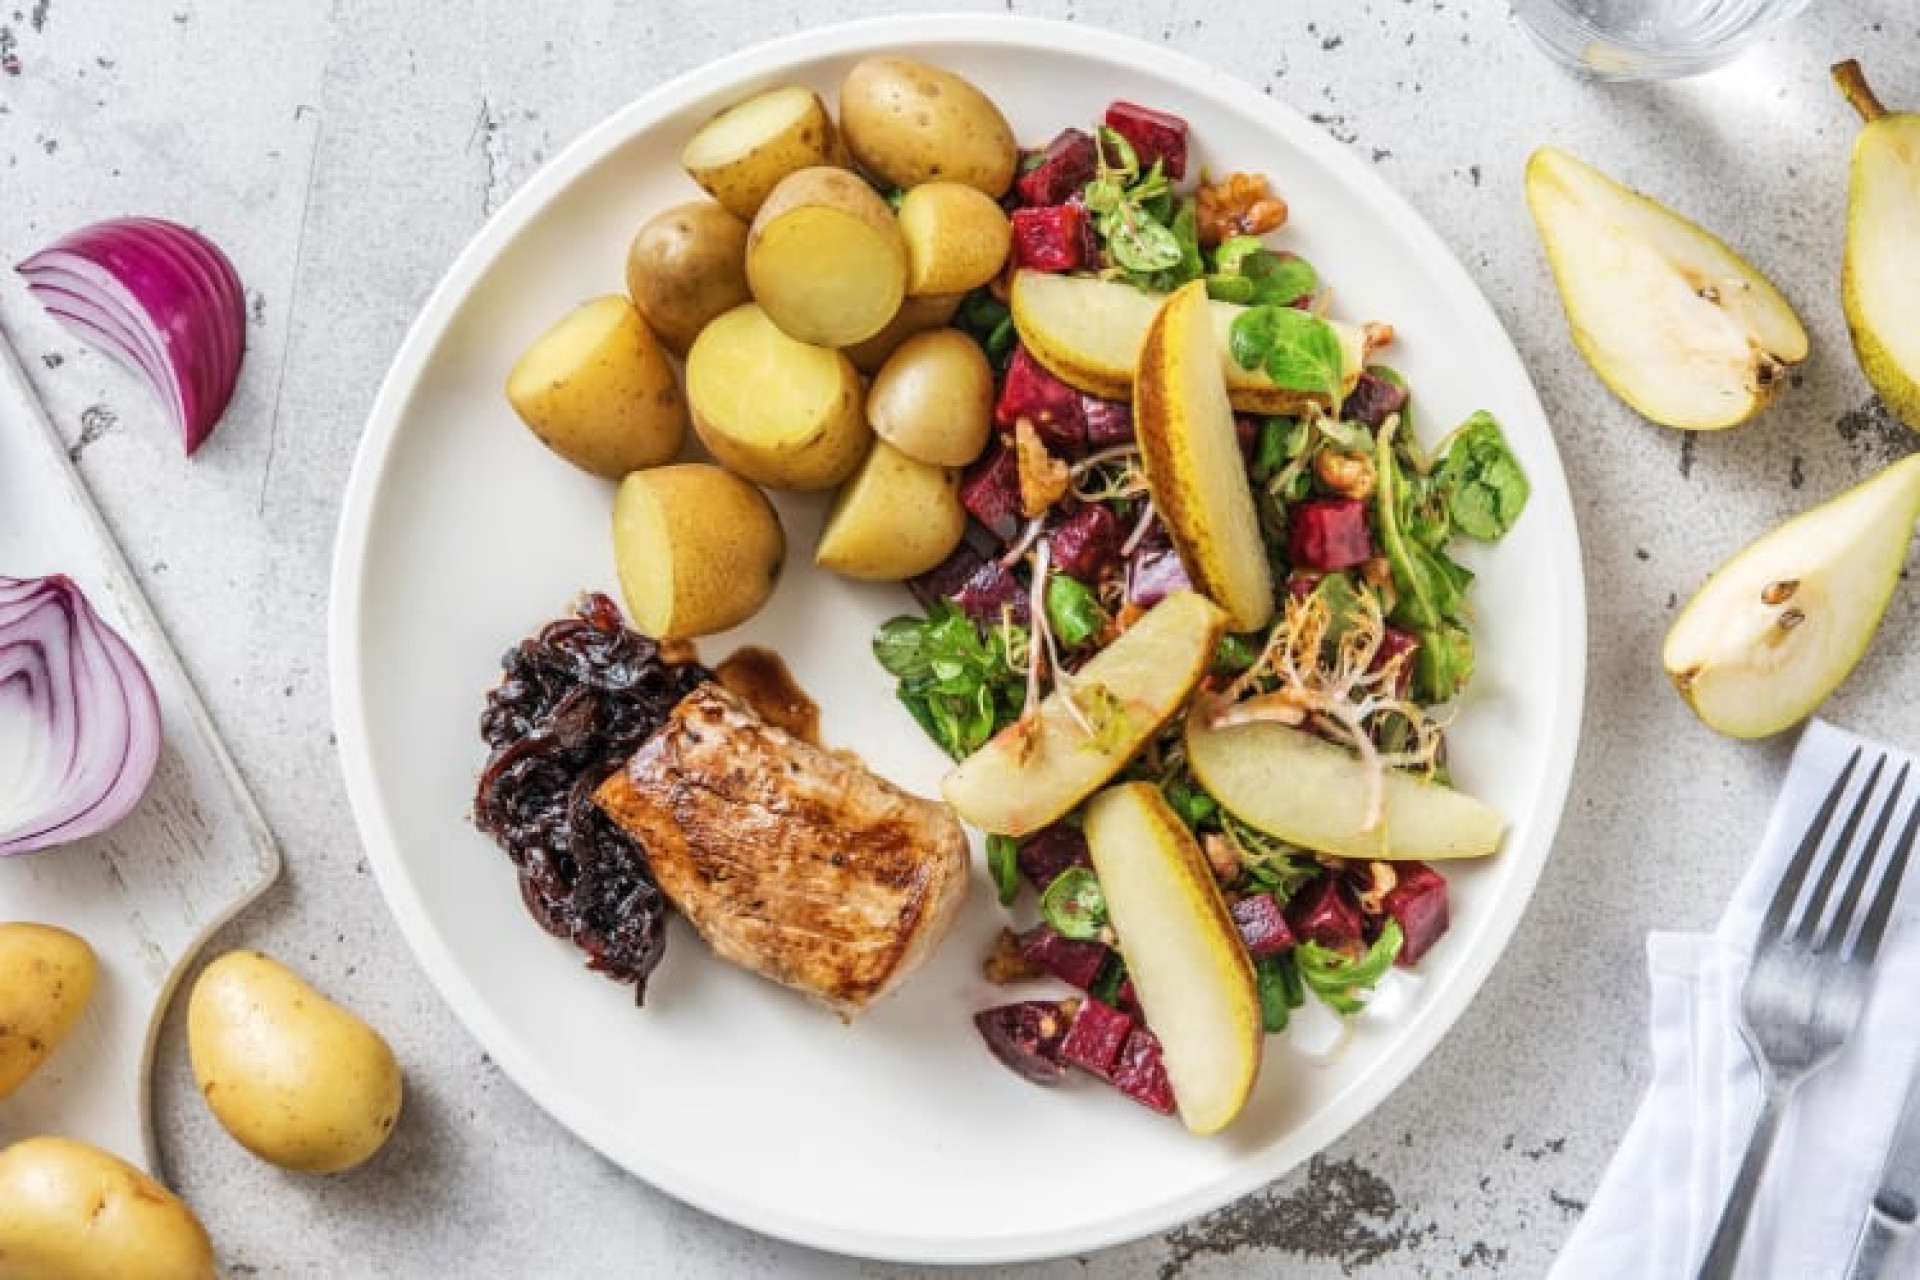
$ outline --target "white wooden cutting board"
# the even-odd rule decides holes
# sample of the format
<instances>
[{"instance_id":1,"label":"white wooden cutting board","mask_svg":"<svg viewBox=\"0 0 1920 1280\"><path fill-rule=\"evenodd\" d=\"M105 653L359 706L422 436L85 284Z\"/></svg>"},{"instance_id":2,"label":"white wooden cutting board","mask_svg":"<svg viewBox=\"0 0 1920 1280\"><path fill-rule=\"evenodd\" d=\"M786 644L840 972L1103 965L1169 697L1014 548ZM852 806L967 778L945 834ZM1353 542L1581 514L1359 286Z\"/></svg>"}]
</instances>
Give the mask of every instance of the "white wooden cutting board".
<instances>
[{"instance_id":1,"label":"white wooden cutting board","mask_svg":"<svg viewBox=\"0 0 1920 1280\"><path fill-rule=\"evenodd\" d=\"M136 810L110 832L65 847L0 859L0 919L53 923L85 936L100 958L102 975L82 1023L33 1078L0 1104L0 1147L25 1136L53 1134L84 1139L156 1172L148 1082L156 1032L178 978L207 936L273 882L280 865L273 838L39 403L4 337L0 335L0 575L18 578L64 573L79 583L98 612L132 645L153 679L163 716L165 743L152 785Z\"/></svg>"}]
</instances>

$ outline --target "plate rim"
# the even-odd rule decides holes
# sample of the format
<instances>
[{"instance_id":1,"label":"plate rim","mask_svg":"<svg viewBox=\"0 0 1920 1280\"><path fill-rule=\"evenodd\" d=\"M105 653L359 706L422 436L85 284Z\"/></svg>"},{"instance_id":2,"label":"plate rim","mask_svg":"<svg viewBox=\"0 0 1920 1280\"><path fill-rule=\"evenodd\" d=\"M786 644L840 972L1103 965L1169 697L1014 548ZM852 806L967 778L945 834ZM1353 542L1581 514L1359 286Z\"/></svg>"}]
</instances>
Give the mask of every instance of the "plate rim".
<instances>
[{"instance_id":1,"label":"plate rim","mask_svg":"<svg viewBox=\"0 0 1920 1280\"><path fill-rule=\"evenodd\" d=\"M372 513L401 427L440 336L486 269L565 187L653 122L724 86L774 74L791 63L877 50L956 44L1048 51L1106 62L1145 60L1190 82L1191 91L1296 141L1334 180L1368 195L1467 310L1478 310L1503 338L1518 367L1521 407L1548 428L1547 469L1529 468L1535 500L1561 507L1572 535L1555 582L1568 635L1554 674L1567 710L1548 743L1537 812L1544 846L1512 885L1518 909L1489 921L1483 943L1408 1034L1399 1063L1381 1073L1385 1085L1363 1101L1344 1098L1294 1130L1313 1151L1323 1151L1382 1105L1416 1073L1481 992L1526 914L1563 820L1584 719L1588 634L1583 554L1564 464L1525 360L1485 294L1447 244L1404 195L1287 103L1190 54L1096 25L1020 15L938 13L864 18L776 37L690 68L605 115L547 160L464 244L411 321L380 385L355 450L334 539L328 603L328 665L331 709L349 809L386 907L432 986L457 1019L532 1103L590 1149L662 1193L743 1227L807 1247L895 1262L987 1264L1034 1260L1107 1248L1169 1229L1244 1196L1296 1169L1310 1157L1263 1163L1258 1154L1237 1162L1227 1174L1147 1211L1003 1237L905 1237L855 1230L790 1215L777 1206L732 1198L725 1186L697 1176L665 1180L595 1140L591 1115L576 1114L550 1070L481 1001L429 915L396 847L393 823L375 775L363 716L358 636Z\"/></svg>"}]
</instances>

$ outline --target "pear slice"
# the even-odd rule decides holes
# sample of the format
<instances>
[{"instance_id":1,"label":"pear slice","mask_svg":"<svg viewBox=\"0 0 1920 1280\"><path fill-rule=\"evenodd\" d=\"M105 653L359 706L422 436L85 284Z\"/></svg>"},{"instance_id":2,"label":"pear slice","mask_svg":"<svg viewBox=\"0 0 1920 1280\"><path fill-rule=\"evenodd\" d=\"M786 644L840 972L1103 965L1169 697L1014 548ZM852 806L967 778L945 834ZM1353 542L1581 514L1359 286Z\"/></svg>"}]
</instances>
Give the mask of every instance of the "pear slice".
<instances>
[{"instance_id":1,"label":"pear slice","mask_svg":"<svg viewBox=\"0 0 1920 1280\"><path fill-rule=\"evenodd\" d=\"M1275 606L1272 578L1247 471L1242 459L1203 282L1194 281L1172 294L1150 324L1140 354L1133 390L1134 423L1153 502L1193 583L1226 611L1233 631L1253 631L1269 622Z\"/></svg>"},{"instance_id":2,"label":"pear slice","mask_svg":"<svg viewBox=\"0 0 1920 1280\"><path fill-rule=\"evenodd\" d=\"M1250 826L1303 848L1344 858L1437 860L1491 855L1500 843L1505 821L1496 809L1465 792L1391 768L1378 777L1382 806L1379 821L1367 821L1376 781L1355 755L1308 732L1278 723L1257 721L1210 729L1198 710L1186 719L1185 740L1189 764L1200 783L1227 811Z\"/></svg>"},{"instance_id":3,"label":"pear slice","mask_svg":"<svg viewBox=\"0 0 1920 1280\"><path fill-rule=\"evenodd\" d=\"M1087 394L1122 402L1130 398L1135 370L1148 329L1165 298L1120 281L1046 273L1023 269L1015 272L1008 299L1016 331L1029 352L1055 376ZM1232 407L1241 412L1286 416L1300 415L1310 403L1331 410L1326 396L1276 386L1262 369L1244 370L1231 356L1228 341L1230 324L1247 308L1217 300L1207 304ZM1343 355L1342 397L1353 388L1364 366L1367 347L1362 328L1329 321L1340 341Z\"/></svg>"},{"instance_id":4,"label":"pear slice","mask_svg":"<svg viewBox=\"0 0 1920 1280\"><path fill-rule=\"evenodd\" d=\"M1888 113L1871 91L1856 61L1849 60L1833 67L1833 77L1865 122L1853 146L1847 228L1842 277L1843 305L1862 372L1891 411L1909 426L1920 430L1920 283L1920 113Z\"/></svg>"},{"instance_id":5,"label":"pear slice","mask_svg":"<svg viewBox=\"0 0 1920 1280\"><path fill-rule=\"evenodd\" d=\"M1070 708L1068 688L1056 687L1042 702L1034 718L1010 726L985 743L942 780L942 795L962 818L988 832L1016 836L1033 833L1058 818L1110 779L1179 708L1211 663L1227 619L1217 607L1194 591L1172 592L1072 675Z\"/></svg>"},{"instance_id":6,"label":"pear slice","mask_svg":"<svg viewBox=\"0 0 1920 1280\"><path fill-rule=\"evenodd\" d=\"M1787 521L1744 548L1716 571L1684 607L1666 637L1662 663L1675 686L1703 723L1731 737L1757 738L1784 730L1809 715L1852 671L1872 638L1900 576L1916 519L1920 519L1920 454L1891 465L1859 485Z\"/></svg>"},{"instance_id":7,"label":"pear slice","mask_svg":"<svg viewBox=\"0 0 1920 1280\"><path fill-rule=\"evenodd\" d=\"M1642 415L1657 423L1686 430L1720 429L1742 423L1766 405L1784 381L1784 368L1806 358L1808 337L1790 306L1767 279L1711 233L1565 153L1547 146L1533 153L1526 170L1526 196L1556 279L1576 346L1605 384Z\"/></svg>"},{"instance_id":8,"label":"pear slice","mask_svg":"<svg viewBox=\"0 0 1920 1280\"><path fill-rule=\"evenodd\" d=\"M1179 1115L1190 1132L1201 1135L1219 1132L1243 1110L1258 1075L1265 1035L1252 965L1206 859L1194 839L1152 783L1135 782L1109 788L1093 798L1086 807L1084 831L1110 919L1148 1026L1160 1040L1165 1067Z\"/></svg>"}]
</instances>

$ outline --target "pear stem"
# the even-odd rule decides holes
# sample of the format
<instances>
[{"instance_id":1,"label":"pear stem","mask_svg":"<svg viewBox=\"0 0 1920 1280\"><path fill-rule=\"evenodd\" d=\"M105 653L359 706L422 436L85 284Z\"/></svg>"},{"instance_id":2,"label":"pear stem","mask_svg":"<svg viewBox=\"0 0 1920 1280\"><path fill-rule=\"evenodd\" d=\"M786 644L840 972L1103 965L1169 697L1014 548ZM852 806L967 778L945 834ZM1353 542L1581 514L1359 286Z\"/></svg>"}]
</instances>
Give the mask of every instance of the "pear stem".
<instances>
[{"instance_id":1,"label":"pear stem","mask_svg":"<svg viewBox=\"0 0 1920 1280\"><path fill-rule=\"evenodd\" d=\"M1865 122L1870 123L1887 114L1886 109L1870 88L1857 61L1850 58L1831 67L1832 78L1848 102L1859 114Z\"/></svg>"}]
</instances>

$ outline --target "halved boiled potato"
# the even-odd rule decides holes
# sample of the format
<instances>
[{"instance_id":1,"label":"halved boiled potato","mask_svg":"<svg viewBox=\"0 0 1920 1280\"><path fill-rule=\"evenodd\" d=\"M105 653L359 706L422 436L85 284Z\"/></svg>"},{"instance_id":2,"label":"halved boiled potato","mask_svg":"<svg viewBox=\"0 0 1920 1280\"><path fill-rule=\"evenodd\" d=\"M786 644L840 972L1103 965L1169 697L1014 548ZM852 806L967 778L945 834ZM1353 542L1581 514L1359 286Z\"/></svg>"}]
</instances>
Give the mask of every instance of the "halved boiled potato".
<instances>
[{"instance_id":1,"label":"halved boiled potato","mask_svg":"<svg viewBox=\"0 0 1920 1280\"><path fill-rule=\"evenodd\" d=\"M755 302L791 337L820 346L839 347L860 343L883 330L898 310L906 289L907 250L893 211L865 181L844 169L814 166L788 175L769 193L750 227L746 255L747 280Z\"/></svg>"},{"instance_id":2,"label":"halved boiled potato","mask_svg":"<svg viewBox=\"0 0 1920 1280\"><path fill-rule=\"evenodd\" d=\"M703 330L689 353L686 369L688 396L698 437L719 462L745 478L772 488L802 490L827 488L840 482L859 464L873 435L862 413L862 386L858 373L842 353L788 337L757 305L746 304L718 317Z\"/></svg>"},{"instance_id":3,"label":"halved boiled potato","mask_svg":"<svg viewBox=\"0 0 1920 1280\"><path fill-rule=\"evenodd\" d=\"M1199 593L1183 590L1172 592L1070 677L1079 701L1069 708L1067 690L1058 687L1043 700L1034 719L1002 730L944 777L942 794L961 817L988 832L1017 836L1037 831L1070 810L1120 770L1178 709L1207 670L1226 625L1226 614ZM1090 737L1083 719L1095 730Z\"/></svg>"},{"instance_id":4,"label":"halved boiled potato","mask_svg":"<svg viewBox=\"0 0 1920 1280\"><path fill-rule=\"evenodd\" d=\"M684 437L688 408L672 368L650 328L629 298L611 294L592 299L568 314L532 344L511 370L506 387L507 398L523 422L553 451L580 468L615 480L631 471L663 463L677 454Z\"/></svg>"},{"instance_id":5,"label":"halved boiled potato","mask_svg":"<svg viewBox=\"0 0 1920 1280\"><path fill-rule=\"evenodd\" d=\"M816 93L801 86L781 86L766 91L717 113L696 131L682 149L681 163L690 176L722 205L742 219L750 221L773 188L791 172L812 166L845 163L845 154L828 111Z\"/></svg>"},{"instance_id":6,"label":"halved boiled potato","mask_svg":"<svg viewBox=\"0 0 1920 1280\"><path fill-rule=\"evenodd\" d=\"M966 512L958 496L958 471L911 458L883 440L876 440L858 470L842 487L828 515L815 554L817 565L850 577L896 582L936 567L954 550L965 530Z\"/></svg>"},{"instance_id":7,"label":"halved boiled potato","mask_svg":"<svg viewBox=\"0 0 1920 1280\"><path fill-rule=\"evenodd\" d=\"M1129 400L1136 366L1147 331L1165 298L1122 282L1021 270L1014 274L1009 300L1016 329L1029 352L1055 376L1086 393L1108 399ZM1262 370L1245 370L1233 359L1228 346L1230 325L1245 308L1215 299L1208 304L1231 403L1237 411L1271 415L1298 415L1312 402L1330 409L1325 396L1276 386ZM1351 390L1364 366L1366 349L1363 331L1353 326L1330 321L1342 345L1342 398Z\"/></svg>"},{"instance_id":8,"label":"halved boiled potato","mask_svg":"<svg viewBox=\"0 0 1920 1280\"><path fill-rule=\"evenodd\" d=\"M995 200L972 186L950 181L934 181L909 189L899 205L898 222L908 253L907 294L912 295L962 293L985 284L1000 274L1011 246L1011 227L1007 216Z\"/></svg>"},{"instance_id":9,"label":"halved boiled potato","mask_svg":"<svg viewBox=\"0 0 1920 1280\"><path fill-rule=\"evenodd\" d=\"M1210 728L1199 710L1187 718L1185 733L1188 762L1200 783L1226 810L1250 826L1307 849L1346 858L1434 860L1482 856L1497 850L1505 823L1498 811L1471 795L1400 770L1386 769L1379 779L1383 808L1379 822L1367 825L1373 782L1367 767L1355 755L1308 732L1271 721Z\"/></svg>"},{"instance_id":10,"label":"halved boiled potato","mask_svg":"<svg viewBox=\"0 0 1920 1280\"><path fill-rule=\"evenodd\" d=\"M878 436L912 458L944 468L969 465L982 453L991 434L995 388L993 371L978 343L956 329L940 328L912 336L899 347L874 376L866 397L866 417Z\"/></svg>"},{"instance_id":11,"label":"halved boiled potato","mask_svg":"<svg viewBox=\"0 0 1920 1280\"><path fill-rule=\"evenodd\" d=\"M629 475L616 493L613 515L615 561L623 596L636 628L655 638L688 638L724 630L744 622L766 602L777 583L784 561L785 537L776 513L762 491L722 468L701 462L659 467Z\"/></svg>"}]
</instances>

